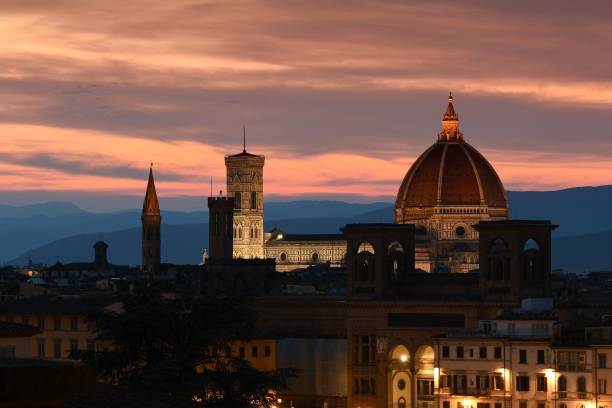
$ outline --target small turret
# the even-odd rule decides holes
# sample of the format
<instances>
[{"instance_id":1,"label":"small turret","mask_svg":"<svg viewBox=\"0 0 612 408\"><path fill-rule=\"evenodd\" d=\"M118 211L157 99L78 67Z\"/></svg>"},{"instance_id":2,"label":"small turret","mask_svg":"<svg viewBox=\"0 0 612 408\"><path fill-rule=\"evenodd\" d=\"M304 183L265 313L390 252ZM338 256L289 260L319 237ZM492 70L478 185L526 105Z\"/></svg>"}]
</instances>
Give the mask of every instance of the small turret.
<instances>
[{"instance_id":1,"label":"small turret","mask_svg":"<svg viewBox=\"0 0 612 408\"><path fill-rule=\"evenodd\" d=\"M93 246L95 254L94 262L97 267L102 267L108 265L107 251L108 245L102 241L98 241Z\"/></svg>"}]
</instances>

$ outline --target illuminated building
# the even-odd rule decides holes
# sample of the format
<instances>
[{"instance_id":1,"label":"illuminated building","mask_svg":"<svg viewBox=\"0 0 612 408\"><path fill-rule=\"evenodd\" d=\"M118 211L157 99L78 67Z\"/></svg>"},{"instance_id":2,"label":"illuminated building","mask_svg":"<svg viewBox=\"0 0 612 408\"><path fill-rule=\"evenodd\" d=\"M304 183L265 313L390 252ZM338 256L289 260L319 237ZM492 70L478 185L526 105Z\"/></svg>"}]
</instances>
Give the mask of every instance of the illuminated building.
<instances>
[{"instance_id":1,"label":"illuminated building","mask_svg":"<svg viewBox=\"0 0 612 408\"><path fill-rule=\"evenodd\" d=\"M263 170L265 157L247 152L246 145L241 153L225 156L225 163L227 174L227 196L234 199L233 254L235 258L264 258L264 223Z\"/></svg>"},{"instance_id":2,"label":"illuminated building","mask_svg":"<svg viewBox=\"0 0 612 408\"><path fill-rule=\"evenodd\" d=\"M399 188L395 204L395 223L400 224L414 224L416 228L416 247L415 256L416 268L428 272L467 272L478 268L478 232L472 226L480 221L503 220L508 219L508 202L504 187L493 167L479 151L465 141L464 135L459 128L460 120L453 103L453 97L449 96L447 108L442 119L442 131L438 133L436 142L417 159L408 171ZM265 240L261 241L261 228L263 224L263 209L259 200L263 195L263 157L249 153L245 150L241 153L226 157L228 197L238 197L235 205L234 256L245 258L265 256L276 260L278 271L289 271L328 262L332 267L344 265L346 241L341 234L285 234L276 229L265 234Z\"/></svg>"},{"instance_id":3,"label":"illuminated building","mask_svg":"<svg viewBox=\"0 0 612 408\"><path fill-rule=\"evenodd\" d=\"M476 149L464 140L464 135L459 128L459 117L453 106L453 97L449 96L448 105L442 119L442 131L438 134L437 141L418 158L407 172L398 191L395 207L395 223L415 224L417 231L416 267L428 272L465 272L478 268L478 255L477 250L478 232L471 227L480 221L508 219L508 203L503 184L492 166Z\"/></svg>"},{"instance_id":4,"label":"illuminated building","mask_svg":"<svg viewBox=\"0 0 612 408\"><path fill-rule=\"evenodd\" d=\"M71 351L86 350L96 350L97 344L95 329L88 319L90 313L112 305L112 301L105 299L53 299L45 297L38 297L0 304L0 321L20 323L26 325L33 326L37 332L24 340L28 344L30 349L28 357L41 359L62 360L69 360Z\"/></svg>"}]
</instances>

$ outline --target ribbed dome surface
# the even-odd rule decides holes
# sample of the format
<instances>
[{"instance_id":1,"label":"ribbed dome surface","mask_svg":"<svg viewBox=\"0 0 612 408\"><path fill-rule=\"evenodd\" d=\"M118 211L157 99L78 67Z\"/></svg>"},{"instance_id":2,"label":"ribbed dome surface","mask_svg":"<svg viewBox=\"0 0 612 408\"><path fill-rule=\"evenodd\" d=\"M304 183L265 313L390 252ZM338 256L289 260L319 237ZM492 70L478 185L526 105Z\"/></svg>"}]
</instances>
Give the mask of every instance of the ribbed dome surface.
<instances>
[{"instance_id":1,"label":"ribbed dome surface","mask_svg":"<svg viewBox=\"0 0 612 408\"><path fill-rule=\"evenodd\" d=\"M462 141L456 142L439 141L426 150L411 167L405 177L399 190L396 203L396 208L416 207L429 207L437 205L485 205L498 208L507 208L507 201L503 186L496 172L486 159L472 146Z\"/></svg>"}]
</instances>

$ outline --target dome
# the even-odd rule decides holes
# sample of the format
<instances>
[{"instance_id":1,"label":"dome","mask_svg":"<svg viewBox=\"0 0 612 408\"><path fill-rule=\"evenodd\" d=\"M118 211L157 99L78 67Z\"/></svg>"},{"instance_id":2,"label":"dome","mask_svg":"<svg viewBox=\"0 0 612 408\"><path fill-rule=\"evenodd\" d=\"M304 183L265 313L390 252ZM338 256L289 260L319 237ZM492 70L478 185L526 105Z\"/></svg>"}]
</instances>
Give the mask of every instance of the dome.
<instances>
[{"instance_id":1,"label":"dome","mask_svg":"<svg viewBox=\"0 0 612 408\"><path fill-rule=\"evenodd\" d=\"M396 202L396 222L405 222L433 211L433 207L478 207L478 213L488 213L494 216L507 216L508 203L503 185L491 164L472 146L464 141L463 135L459 130L459 118L453 106L452 94L449 98L448 106L442 120L442 131L438 135L438 140L419 157L408 171L399 189ZM476 210L472 208L468 212Z\"/></svg>"}]
</instances>

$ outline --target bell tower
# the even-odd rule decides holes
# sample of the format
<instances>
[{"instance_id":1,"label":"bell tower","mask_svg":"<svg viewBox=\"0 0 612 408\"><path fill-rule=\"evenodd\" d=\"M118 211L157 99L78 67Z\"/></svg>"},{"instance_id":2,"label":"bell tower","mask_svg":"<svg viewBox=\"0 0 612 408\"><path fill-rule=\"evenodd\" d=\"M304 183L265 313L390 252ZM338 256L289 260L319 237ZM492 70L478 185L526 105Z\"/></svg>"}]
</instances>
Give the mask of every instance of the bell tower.
<instances>
[{"instance_id":1,"label":"bell tower","mask_svg":"<svg viewBox=\"0 0 612 408\"><path fill-rule=\"evenodd\" d=\"M233 257L246 259L255 258L264 258L264 229L263 206L263 170L265 157L247 152L246 147L246 139L243 133L244 139L243 152L225 157L225 162L227 174L227 197L233 198L234 205L233 224Z\"/></svg>"},{"instance_id":2,"label":"bell tower","mask_svg":"<svg viewBox=\"0 0 612 408\"><path fill-rule=\"evenodd\" d=\"M152 167L150 169L148 183L143 205L141 220L142 224L142 266L144 271L154 272L160 263L160 230L161 220L160 209L153 176Z\"/></svg>"}]
</instances>

